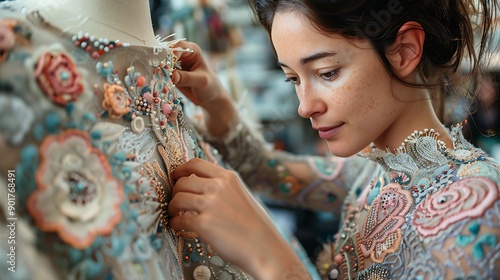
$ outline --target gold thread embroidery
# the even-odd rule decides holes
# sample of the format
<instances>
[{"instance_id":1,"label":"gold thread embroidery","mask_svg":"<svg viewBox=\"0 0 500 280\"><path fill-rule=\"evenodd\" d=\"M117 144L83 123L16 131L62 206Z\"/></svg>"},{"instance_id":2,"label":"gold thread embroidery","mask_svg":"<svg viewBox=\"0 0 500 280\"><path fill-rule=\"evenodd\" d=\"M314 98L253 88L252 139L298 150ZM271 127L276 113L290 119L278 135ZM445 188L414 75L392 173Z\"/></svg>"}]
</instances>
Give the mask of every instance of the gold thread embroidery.
<instances>
[{"instance_id":1,"label":"gold thread embroidery","mask_svg":"<svg viewBox=\"0 0 500 280\"><path fill-rule=\"evenodd\" d=\"M401 241L402 238L401 229L397 229L396 232L389 234L386 238L383 243L378 243L370 256L371 260L374 262L379 263L383 262L384 258L389 254L396 252L399 248Z\"/></svg>"},{"instance_id":2,"label":"gold thread embroidery","mask_svg":"<svg viewBox=\"0 0 500 280\"><path fill-rule=\"evenodd\" d=\"M162 169L157 161L153 161L153 167L156 172L165 183L168 184L169 182L167 175ZM169 188L169 196L171 193L172 188Z\"/></svg>"},{"instance_id":3,"label":"gold thread embroidery","mask_svg":"<svg viewBox=\"0 0 500 280\"><path fill-rule=\"evenodd\" d=\"M358 258L359 266L359 270L363 270L365 269L364 262L364 256L362 252L359 252L358 245L359 247L361 237L360 237L359 233L357 233L355 239L356 237L355 245L356 251Z\"/></svg>"}]
</instances>

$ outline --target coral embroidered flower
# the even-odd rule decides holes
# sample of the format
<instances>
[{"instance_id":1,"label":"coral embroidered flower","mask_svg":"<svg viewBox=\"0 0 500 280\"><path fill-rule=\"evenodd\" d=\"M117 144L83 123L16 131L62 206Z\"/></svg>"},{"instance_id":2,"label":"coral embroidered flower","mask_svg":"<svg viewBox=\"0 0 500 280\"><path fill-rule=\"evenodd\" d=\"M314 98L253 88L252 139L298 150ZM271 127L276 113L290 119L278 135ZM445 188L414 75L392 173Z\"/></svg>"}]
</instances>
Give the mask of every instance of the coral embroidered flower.
<instances>
[{"instance_id":1,"label":"coral embroidered flower","mask_svg":"<svg viewBox=\"0 0 500 280\"><path fill-rule=\"evenodd\" d=\"M123 200L123 190L119 181L112 177L110 165L106 157L102 152L91 145L89 137L83 132L76 130L69 130L58 136L50 136L45 139L40 147L41 157L41 163L36 175L37 190L33 192L28 201L28 209L40 229L44 231L55 231L66 242L77 249L83 249L91 245L98 236L109 235L120 220L121 216L120 205Z\"/></svg>"},{"instance_id":2,"label":"coral embroidered flower","mask_svg":"<svg viewBox=\"0 0 500 280\"><path fill-rule=\"evenodd\" d=\"M12 29L7 26L7 22L4 20L0 22L0 62L1 62L5 61L8 55L10 48L11 50L15 43L15 36L12 30Z\"/></svg>"},{"instance_id":3,"label":"coral embroidered flower","mask_svg":"<svg viewBox=\"0 0 500 280\"><path fill-rule=\"evenodd\" d=\"M373 262L382 262L386 255L395 252L399 247L401 239L401 232L400 227L405 223L405 217L414 202L410 192L402 189L400 185L396 183L392 183L382 188L381 193L373 202L368 215L362 229L360 236L360 245L363 255L366 257L370 256Z\"/></svg>"},{"instance_id":4,"label":"coral embroidered flower","mask_svg":"<svg viewBox=\"0 0 500 280\"><path fill-rule=\"evenodd\" d=\"M35 74L37 83L44 93L55 103L59 105L65 105L72 101L76 101L78 97L83 91L83 86L81 83L81 77L77 70L75 65L71 58L64 53L52 52L44 52L39 58L35 67Z\"/></svg>"},{"instance_id":5,"label":"coral embroidered flower","mask_svg":"<svg viewBox=\"0 0 500 280\"><path fill-rule=\"evenodd\" d=\"M105 83L104 86L104 99L102 102L102 106L109 114L110 118L119 118L127 114L130 110L129 106L131 102L124 90L124 88L118 85L111 84Z\"/></svg>"},{"instance_id":6,"label":"coral embroidered flower","mask_svg":"<svg viewBox=\"0 0 500 280\"><path fill-rule=\"evenodd\" d=\"M418 232L424 236L432 236L445 229L452 224L467 218L479 217L499 198L498 187L496 183L484 177L471 177L453 183L426 198L417 208L414 216L413 223L416 227Z\"/></svg>"}]
</instances>

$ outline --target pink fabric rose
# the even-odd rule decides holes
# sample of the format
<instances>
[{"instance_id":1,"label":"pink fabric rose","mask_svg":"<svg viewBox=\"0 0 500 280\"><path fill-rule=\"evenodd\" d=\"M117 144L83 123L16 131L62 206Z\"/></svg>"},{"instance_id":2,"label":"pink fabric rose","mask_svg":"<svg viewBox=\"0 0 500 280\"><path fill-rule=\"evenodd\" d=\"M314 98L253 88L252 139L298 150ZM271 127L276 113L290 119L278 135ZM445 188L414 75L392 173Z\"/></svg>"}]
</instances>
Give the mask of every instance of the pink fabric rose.
<instances>
[{"instance_id":1,"label":"pink fabric rose","mask_svg":"<svg viewBox=\"0 0 500 280\"><path fill-rule=\"evenodd\" d=\"M426 198L417 208L414 216L413 223L416 227L418 232L424 236L430 236L435 235L452 224L467 218L479 217L499 198L498 193L498 187L496 183L484 177L471 177L453 183Z\"/></svg>"},{"instance_id":2,"label":"pink fabric rose","mask_svg":"<svg viewBox=\"0 0 500 280\"><path fill-rule=\"evenodd\" d=\"M63 53L51 52L46 52L41 55L36 65L35 74L37 83L45 94L55 103L59 105L65 105L73 101L77 100L78 96L83 93L83 86L80 82L81 78L72 59Z\"/></svg>"}]
</instances>

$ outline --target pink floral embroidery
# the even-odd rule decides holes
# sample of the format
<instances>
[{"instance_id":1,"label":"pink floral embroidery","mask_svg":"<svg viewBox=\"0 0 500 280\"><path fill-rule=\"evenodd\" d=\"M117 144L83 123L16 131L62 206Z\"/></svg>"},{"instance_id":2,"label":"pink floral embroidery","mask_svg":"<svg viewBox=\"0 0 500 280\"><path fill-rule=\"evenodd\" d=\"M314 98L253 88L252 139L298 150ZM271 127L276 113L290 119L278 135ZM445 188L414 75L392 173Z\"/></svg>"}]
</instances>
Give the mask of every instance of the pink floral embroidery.
<instances>
[{"instance_id":1,"label":"pink floral embroidery","mask_svg":"<svg viewBox=\"0 0 500 280\"><path fill-rule=\"evenodd\" d=\"M118 85L109 84L105 83L104 86L104 99L102 102L102 107L107 110L111 118L119 118L130 112L129 104L130 105L132 100L130 100L122 87Z\"/></svg>"},{"instance_id":2,"label":"pink floral embroidery","mask_svg":"<svg viewBox=\"0 0 500 280\"><path fill-rule=\"evenodd\" d=\"M55 103L59 105L65 105L76 100L79 95L83 93L83 86L80 81L81 77L78 72L74 63L66 54L54 52L46 52L41 55L35 67L36 81L44 93Z\"/></svg>"},{"instance_id":3,"label":"pink floral embroidery","mask_svg":"<svg viewBox=\"0 0 500 280\"><path fill-rule=\"evenodd\" d=\"M362 253L366 257L370 256L373 262L382 262L384 258L387 254L395 252L399 248L400 242L394 239L401 238L399 229L405 222L404 216L407 214L413 203L413 199L410 192L402 189L400 185L396 183L391 183L384 187L378 197L374 200L362 229L360 236L360 245Z\"/></svg>"},{"instance_id":4,"label":"pink floral embroidery","mask_svg":"<svg viewBox=\"0 0 500 280\"><path fill-rule=\"evenodd\" d=\"M36 174L36 182L38 187L28 199L28 210L41 230L51 232L57 232L60 238L75 248L82 249L86 248L93 243L96 238L101 235L109 235L115 226L121 219L120 205L123 200L123 189L119 181L112 177L111 168L105 155L99 150L92 147L88 135L80 131L74 130L69 130L58 136L50 136L45 139L40 147L41 155L41 162Z\"/></svg>"},{"instance_id":5,"label":"pink floral embroidery","mask_svg":"<svg viewBox=\"0 0 500 280\"><path fill-rule=\"evenodd\" d=\"M452 224L466 218L480 217L499 197L497 184L489 179L482 177L471 177L453 183L426 198L417 208L413 221L419 233L424 236L432 236L445 229Z\"/></svg>"}]
</instances>

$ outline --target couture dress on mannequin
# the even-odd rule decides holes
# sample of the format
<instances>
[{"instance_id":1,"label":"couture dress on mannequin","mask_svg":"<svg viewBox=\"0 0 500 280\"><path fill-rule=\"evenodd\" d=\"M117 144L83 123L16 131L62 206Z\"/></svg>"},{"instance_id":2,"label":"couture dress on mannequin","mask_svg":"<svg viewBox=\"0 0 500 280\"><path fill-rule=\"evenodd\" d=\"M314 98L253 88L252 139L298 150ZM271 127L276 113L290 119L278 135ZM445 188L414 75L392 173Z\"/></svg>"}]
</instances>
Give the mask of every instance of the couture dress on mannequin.
<instances>
[{"instance_id":1,"label":"couture dress on mannequin","mask_svg":"<svg viewBox=\"0 0 500 280\"><path fill-rule=\"evenodd\" d=\"M1 268L12 279L249 279L244 272L221 258L192 232L175 233L168 227L167 208L172 186L171 172L180 164L194 157L203 158L224 166L216 151L199 136L183 113L183 100L170 80L170 74L178 65L171 43L163 43L150 36L130 38L133 44L94 36L91 32L72 32L73 27L85 27L78 14L71 22L71 14L67 14L68 26L64 30L50 23L55 17L47 17L32 6L14 2L0 4L0 152L2 159L0 165L0 223L2 228L15 221L15 244L2 242L0 248ZM13 264L8 262L13 247L16 254ZM102 24L103 30L92 30L105 35L107 26Z\"/></svg>"}]
</instances>

